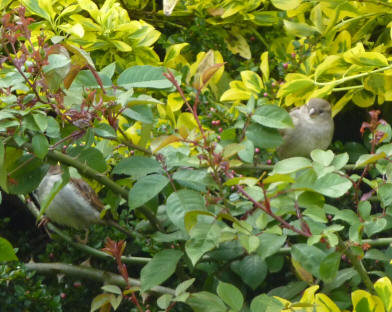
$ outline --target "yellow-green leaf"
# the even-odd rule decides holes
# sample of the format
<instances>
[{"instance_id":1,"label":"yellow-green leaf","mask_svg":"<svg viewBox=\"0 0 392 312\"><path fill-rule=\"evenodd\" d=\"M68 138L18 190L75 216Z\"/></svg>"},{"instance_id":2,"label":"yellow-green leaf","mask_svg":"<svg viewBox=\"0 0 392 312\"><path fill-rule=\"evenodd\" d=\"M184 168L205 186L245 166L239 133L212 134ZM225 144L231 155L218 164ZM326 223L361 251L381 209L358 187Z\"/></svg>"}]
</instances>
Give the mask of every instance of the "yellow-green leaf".
<instances>
[{"instance_id":1,"label":"yellow-green leaf","mask_svg":"<svg viewBox=\"0 0 392 312\"><path fill-rule=\"evenodd\" d=\"M267 177L268 178L263 179L263 184L268 184L278 182L283 182L294 183L295 181L290 174L273 174Z\"/></svg>"},{"instance_id":2,"label":"yellow-green leaf","mask_svg":"<svg viewBox=\"0 0 392 312\"><path fill-rule=\"evenodd\" d=\"M392 309L392 285L391 280L387 277L383 277L376 281L377 282L373 285L378 295L382 301L384 305L386 311L391 311Z\"/></svg>"},{"instance_id":3,"label":"yellow-green leaf","mask_svg":"<svg viewBox=\"0 0 392 312\"><path fill-rule=\"evenodd\" d=\"M43 5L37 0L22 0L22 4L33 14L37 15L48 21L51 21L51 13L44 9Z\"/></svg>"},{"instance_id":4,"label":"yellow-green leaf","mask_svg":"<svg viewBox=\"0 0 392 312\"><path fill-rule=\"evenodd\" d=\"M229 37L225 39L225 43L226 43L229 50L234 54L238 54L242 57L248 60L251 59L251 51L246 39L239 33L241 33L239 29L237 29L233 28L233 29L230 33Z\"/></svg>"},{"instance_id":5,"label":"yellow-green leaf","mask_svg":"<svg viewBox=\"0 0 392 312\"><path fill-rule=\"evenodd\" d=\"M241 11L245 7L241 4L240 3L242 2L238 2L232 1L234 2L228 2L228 6L227 4L224 8L225 11L221 16L222 19L229 17Z\"/></svg>"},{"instance_id":6,"label":"yellow-green leaf","mask_svg":"<svg viewBox=\"0 0 392 312\"><path fill-rule=\"evenodd\" d=\"M361 90L359 91L354 93L352 97L353 102L358 106L364 108L369 107L373 105L375 101L375 95L372 93L366 90Z\"/></svg>"},{"instance_id":7,"label":"yellow-green leaf","mask_svg":"<svg viewBox=\"0 0 392 312\"><path fill-rule=\"evenodd\" d=\"M318 29L305 23L302 23L292 22L288 20L284 20L284 27L287 33L290 35L301 37L305 37L313 35L316 33L319 33Z\"/></svg>"},{"instance_id":8,"label":"yellow-green leaf","mask_svg":"<svg viewBox=\"0 0 392 312\"><path fill-rule=\"evenodd\" d=\"M315 87L314 83L312 80L308 79L297 79L299 80L295 80L288 82L286 82L279 90L277 96L279 97L283 97L289 94L295 95L299 96L304 95L308 92L312 91Z\"/></svg>"},{"instance_id":9,"label":"yellow-green leaf","mask_svg":"<svg viewBox=\"0 0 392 312\"><path fill-rule=\"evenodd\" d=\"M260 58L261 61L260 66L260 71L261 69L263 79L265 82L269 80L269 76L270 74L269 69L268 52L267 50L266 52L262 53L261 57Z\"/></svg>"},{"instance_id":10,"label":"yellow-green leaf","mask_svg":"<svg viewBox=\"0 0 392 312\"><path fill-rule=\"evenodd\" d=\"M341 56L335 55L331 55L326 57L322 63L317 66L315 73L315 78L317 79L324 74L330 75L344 73L347 69L348 65Z\"/></svg>"},{"instance_id":11,"label":"yellow-green leaf","mask_svg":"<svg viewBox=\"0 0 392 312\"><path fill-rule=\"evenodd\" d=\"M245 91L235 88L231 88L223 93L220 99L220 101L235 101L248 100L251 96L251 92L249 91Z\"/></svg>"},{"instance_id":12,"label":"yellow-green leaf","mask_svg":"<svg viewBox=\"0 0 392 312\"><path fill-rule=\"evenodd\" d=\"M321 310L321 311L338 312L340 312L341 311L337 305L327 296L325 294L319 293L315 295L315 304L322 309Z\"/></svg>"},{"instance_id":13,"label":"yellow-green leaf","mask_svg":"<svg viewBox=\"0 0 392 312\"><path fill-rule=\"evenodd\" d=\"M259 181L255 178L249 177L237 177L230 179L225 182L224 185L228 186L241 185L253 186L257 184L258 182Z\"/></svg>"},{"instance_id":14,"label":"yellow-green leaf","mask_svg":"<svg viewBox=\"0 0 392 312\"><path fill-rule=\"evenodd\" d=\"M311 273L301 266L301 264L292 257L291 256L291 261L296 273L300 279L310 284L311 283L313 283L313 277Z\"/></svg>"},{"instance_id":15,"label":"yellow-green leaf","mask_svg":"<svg viewBox=\"0 0 392 312\"><path fill-rule=\"evenodd\" d=\"M256 94L259 94L263 88L263 83L259 75L252 71L247 70L241 72L241 77L244 84L246 88Z\"/></svg>"},{"instance_id":16,"label":"yellow-green leaf","mask_svg":"<svg viewBox=\"0 0 392 312\"><path fill-rule=\"evenodd\" d=\"M301 303L308 303L313 304L315 299L314 298L316 292L319 288L319 286L317 285L315 285L308 288L304 291L303 295L300 300Z\"/></svg>"},{"instance_id":17,"label":"yellow-green leaf","mask_svg":"<svg viewBox=\"0 0 392 312\"><path fill-rule=\"evenodd\" d=\"M377 66L375 67L382 66L388 66L388 62L386 58L383 54L376 52L370 52L350 53L346 53L348 52L344 53L344 57L345 61L354 64L358 65L371 66Z\"/></svg>"},{"instance_id":18,"label":"yellow-green leaf","mask_svg":"<svg viewBox=\"0 0 392 312\"><path fill-rule=\"evenodd\" d=\"M89 0L78 0L78 3L79 5L82 9L87 11L90 15L92 17L97 21L97 18L99 14L99 10L98 7L93 1Z\"/></svg>"},{"instance_id":19,"label":"yellow-green leaf","mask_svg":"<svg viewBox=\"0 0 392 312\"><path fill-rule=\"evenodd\" d=\"M355 165L356 168L361 167L363 167L371 163L373 163L380 159L382 159L386 157L385 151L380 153L374 154L364 154L360 156Z\"/></svg>"},{"instance_id":20,"label":"yellow-green leaf","mask_svg":"<svg viewBox=\"0 0 392 312\"><path fill-rule=\"evenodd\" d=\"M171 109L172 112L175 112L181 109L184 103L184 102L181 96L178 92L174 93L171 93L167 98L167 104Z\"/></svg>"},{"instance_id":21,"label":"yellow-green leaf","mask_svg":"<svg viewBox=\"0 0 392 312\"><path fill-rule=\"evenodd\" d=\"M110 40L110 41L119 51L124 52L128 52L132 51L132 47L125 43L125 42L118 40Z\"/></svg>"},{"instance_id":22,"label":"yellow-green leaf","mask_svg":"<svg viewBox=\"0 0 392 312\"><path fill-rule=\"evenodd\" d=\"M171 63L175 63L176 58L179 56L183 48L189 45L189 43L179 43L181 44L176 44L172 45L166 49L166 54L164 60L164 65L169 67L173 64Z\"/></svg>"},{"instance_id":23,"label":"yellow-green leaf","mask_svg":"<svg viewBox=\"0 0 392 312\"><path fill-rule=\"evenodd\" d=\"M292 10L299 6L301 4L302 0L271 0L272 4L277 8L281 10Z\"/></svg>"}]
</instances>

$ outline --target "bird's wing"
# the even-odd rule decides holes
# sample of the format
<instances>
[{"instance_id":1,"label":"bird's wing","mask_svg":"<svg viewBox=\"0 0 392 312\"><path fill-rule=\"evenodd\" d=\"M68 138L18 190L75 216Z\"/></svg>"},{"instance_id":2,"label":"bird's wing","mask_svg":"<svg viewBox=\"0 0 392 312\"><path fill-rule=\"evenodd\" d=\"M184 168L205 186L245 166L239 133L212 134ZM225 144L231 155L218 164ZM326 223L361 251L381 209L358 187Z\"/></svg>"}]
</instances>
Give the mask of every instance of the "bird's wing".
<instances>
[{"instance_id":1,"label":"bird's wing","mask_svg":"<svg viewBox=\"0 0 392 312\"><path fill-rule=\"evenodd\" d=\"M303 106L292 109L289 114L293 121L294 127L296 127L300 118L300 115L303 114L305 109L307 110L306 105L303 105ZM291 132L292 128L288 128L284 129L280 129L279 131L280 135L284 137L287 133Z\"/></svg>"},{"instance_id":2,"label":"bird's wing","mask_svg":"<svg viewBox=\"0 0 392 312\"><path fill-rule=\"evenodd\" d=\"M100 211L101 211L104 209L104 205L103 204L98 197L96 193L91 187L88 183L80 179L71 179L73 183L77 184L78 186L86 196L91 203Z\"/></svg>"}]
</instances>

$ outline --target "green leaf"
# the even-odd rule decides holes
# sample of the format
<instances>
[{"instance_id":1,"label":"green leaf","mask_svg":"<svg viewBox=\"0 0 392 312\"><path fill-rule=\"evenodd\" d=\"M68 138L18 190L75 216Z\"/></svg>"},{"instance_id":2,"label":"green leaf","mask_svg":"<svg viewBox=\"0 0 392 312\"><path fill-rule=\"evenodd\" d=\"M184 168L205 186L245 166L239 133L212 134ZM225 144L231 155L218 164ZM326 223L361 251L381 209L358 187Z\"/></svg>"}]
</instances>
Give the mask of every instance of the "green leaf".
<instances>
[{"instance_id":1,"label":"green leaf","mask_svg":"<svg viewBox=\"0 0 392 312\"><path fill-rule=\"evenodd\" d=\"M61 54L51 54L48 56L48 60L49 64L42 67L44 73L48 73L48 72L56 70L67 69L64 76L62 77L65 77L69 70L70 65L71 61L70 58L65 55Z\"/></svg>"},{"instance_id":2,"label":"green leaf","mask_svg":"<svg viewBox=\"0 0 392 312\"><path fill-rule=\"evenodd\" d=\"M331 165L337 170L339 170L343 168L347 163L349 159L349 157L348 153L344 153L336 155L335 156L333 160Z\"/></svg>"},{"instance_id":3,"label":"green leaf","mask_svg":"<svg viewBox=\"0 0 392 312\"><path fill-rule=\"evenodd\" d=\"M220 228L216 223L210 224L200 223L202 224L197 224L191 229L190 233L191 239L188 240L185 245L185 250L187 255L191 261L193 266L197 263L202 256L207 252L210 251L218 246L221 232Z\"/></svg>"},{"instance_id":4,"label":"green leaf","mask_svg":"<svg viewBox=\"0 0 392 312\"><path fill-rule=\"evenodd\" d=\"M102 173L106 171L107 167L107 166L106 162L102 154L98 149L91 147L86 148L82 147L79 147L72 149L68 152L70 156L76 156L78 161L85 164L94 169Z\"/></svg>"},{"instance_id":5,"label":"green leaf","mask_svg":"<svg viewBox=\"0 0 392 312\"><path fill-rule=\"evenodd\" d=\"M292 246L291 251L292 256L297 262L301 264L305 270L312 273L315 277L320 277L320 269L319 271L320 264L324 259L326 257L325 253L318 248L314 246L310 246L306 244L296 244Z\"/></svg>"},{"instance_id":6,"label":"green leaf","mask_svg":"<svg viewBox=\"0 0 392 312\"><path fill-rule=\"evenodd\" d=\"M19 261L18 260L17 256L16 256L12 246L9 241L2 237L0 237L0 262L17 261Z\"/></svg>"},{"instance_id":7,"label":"green leaf","mask_svg":"<svg viewBox=\"0 0 392 312\"><path fill-rule=\"evenodd\" d=\"M167 249L159 252L153 257L149 263L145 265L141 271L141 292L151 289L151 288L160 284L169 278L175 271L178 262L183 255L182 251L171 249Z\"/></svg>"},{"instance_id":8,"label":"green leaf","mask_svg":"<svg viewBox=\"0 0 392 312\"><path fill-rule=\"evenodd\" d=\"M252 163L253 162L254 152L254 145L252 141L248 140L245 140L240 143L245 147L243 149L238 152L238 155L241 160L248 163Z\"/></svg>"},{"instance_id":9,"label":"green leaf","mask_svg":"<svg viewBox=\"0 0 392 312\"><path fill-rule=\"evenodd\" d=\"M12 172L9 178L15 183L8 183L8 189L11 194L26 194L31 192L35 190L45 175L47 170L47 166L43 165L41 160L32 155L25 155L21 157L8 168L8 172Z\"/></svg>"},{"instance_id":10,"label":"green leaf","mask_svg":"<svg viewBox=\"0 0 392 312\"><path fill-rule=\"evenodd\" d=\"M244 254L244 250L238 241L239 240L236 240L232 241L227 241L219 244L219 247L209 253L209 256L213 259L215 259L219 261L227 260L232 260L239 257Z\"/></svg>"},{"instance_id":11,"label":"green leaf","mask_svg":"<svg viewBox=\"0 0 392 312\"><path fill-rule=\"evenodd\" d=\"M302 281L293 281L295 282L290 282L286 285L275 288L268 292L269 297L270 296L278 296L287 300L292 299L299 295L308 285L306 282Z\"/></svg>"},{"instance_id":12,"label":"green leaf","mask_svg":"<svg viewBox=\"0 0 392 312\"><path fill-rule=\"evenodd\" d=\"M172 178L181 185L188 188L192 189L196 191L205 192L208 186L212 186L216 184L211 177L207 170L203 169L201 170L183 169L179 169L173 174Z\"/></svg>"},{"instance_id":13,"label":"green leaf","mask_svg":"<svg viewBox=\"0 0 392 312\"><path fill-rule=\"evenodd\" d=\"M392 203L392 183L386 183L379 186L377 193L379 199L383 208L385 208L391 205Z\"/></svg>"},{"instance_id":14,"label":"green leaf","mask_svg":"<svg viewBox=\"0 0 392 312\"><path fill-rule=\"evenodd\" d=\"M175 296L178 296L186 292L187 289L194 283L196 279L195 278L191 278L191 279L185 281L181 283L176 287L175 292Z\"/></svg>"},{"instance_id":15,"label":"green leaf","mask_svg":"<svg viewBox=\"0 0 392 312\"><path fill-rule=\"evenodd\" d=\"M225 283L220 281L217 288L217 293L222 300L235 311L240 311L244 302L244 299L242 294L240 290L236 287L228 283Z\"/></svg>"},{"instance_id":16,"label":"green leaf","mask_svg":"<svg viewBox=\"0 0 392 312\"><path fill-rule=\"evenodd\" d=\"M252 141L255 146L262 148L272 148L277 147L283 143L282 138L277 130L256 124L251 124L246 131L246 135L249 140Z\"/></svg>"},{"instance_id":17,"label":"green leaf","mask_svg":"<svg viewBox=\"0 0 392 312\"><path fill-rule=\"evenodd\" d=\"M202 217L204 221L209 218L203 218L203 216L211 217L210 218L211 220L215 219L215 215L212 213L208 211L202 210L194 210L186 212L184 219L184 223L185 229L187 232L190 232L193 227L198 223L198 218L201 217Z\"/></svg>"},{"instance_id":18,"label":"green leaf","mask_svg":"<svg viewBox=\"0 0 392 312\"><path fill-rule=\"evenodd\" d=\"M352 187L352 183L346 178L339 175L335 173L332 173L325 175L320 178L316 180L312 187L316 191L326 196L330 197L335 198L339 197L343 195Z\"/></svg>"},{"instance_id":19,"label":"green leaf","mask_svg":"<svg viewBox=\"0 0 392 312\"><path fill-rule=\"evenodd\" d=\"M259 246L259 242L260 244L258 237L253 235L245 235L241 233L239 235L239 241L243 247L247 252L249 254L253 253Z\"/></svg>"},{"instance_id":20,"label":"green leaf","mask_svg":"<svg viewBox=\"0 0 392 312\"><path fill-rule=\"evenodd\" d=\"M324 166L329 166L333 160L335 155L334 154L331 150L329 150L325 151L320 149L315 149L317 150L313 150L310 155L313 160L323 165Z\"/></svg>"},{"instance_id":21,"label":"green leaf","mask_svg":"<svg viewBox=\"0 0 392 312\"><path fill-rule=\"evenodd\" d=\"M145 157L141 156L132 156L134 157L126 158L122 159L113 169L112 174L123 174L132 176L134 179L138 179L149 174L154 173L159 173L163 172L163 171L159 162L152 158Z\"/></svg>"},{"instance_id":22,"label":"green leaf","mask_svg":"<svg viewBox=\"0 0 392 312\"><path fill-rule=\"evenodd\" d=\"M227 145L226 145L223 150L223 157L225 160L230 158L231 157L235 155L240 151L244 149L244 146L241 144L236 143L232 143Z\"/></svg>"},{"instance_id":23,"label":"green leaf","mask_svg":"<svg viewBox=\"0 0 392 312\"><path fill-rule=\"evenodd\" d=\"M293 128L294 126L293 122L288 112L284 109L278 106L274 105L263 105L259 108L258 108L252 116L252 120L264 126L272 128L280 129L289 128Z\"/></svg>"},{"instance_id":24,"label":"green leaf","mask_svg":"<svg viewBox=\"0 0 392 312\"><path fill-rule=\"evenodd\" d=\"M186 302L193 310L195 312L227 312L227 307L219 297L211 293L206 291L202 291L202 292L193 293L191 294Z\"/></svg>"},{"instance_id":25,"label":"green leaf","mask_svg":"<svg viewBox=\"0 0 392 312\"><path fill-rule=\"evenodd\" d=\"M265 259L270 256L276 254L283 245L285 242L287 237L283 235L277 235L268 233L264 233L260 235L259 236L260 245L257 251L257 254L263 259Z\"/></svg>"},{"instance_id":26,"label":"green leaf","mask_svg":"<svg viewBox=\"0 0 392 312\"><path fill-rule=\"evenodd\" d=\"M391 260L385 253L380 250L373 248L368 250L367 250L364 256L364 259L370 259L378 261L383 261L388 262Z\"/></svg>"},{"instance_id":27,"label":"green leaf","mask_svg":"<svg viewBox=\"0 0 392 312\"><path fill-rule=\"evenodd\" d=\"M168 178L159 174L152 174L141 178L134 184L132 188L129 192L128 203L130 209L132 210L139 207L143 205L157 195L169 182Z\"/></svg>"},{"instance_id":28,"label":"green leaf","mask_svg":"<svg viewBox=\"0 0 392 312\"><path fill-rule=\"evenodd\" d=\"M365 222L364 227L364 233L369 237L384 230L386 228L387 224L387 219L375 217L370 220Z\"/></svg>"},{"instance_id":29,"label":"green leaf","mask_svg":"<svg viewBox=\"0 0 392 312\"><path fill-rule=\"evenodd\" d=\"M95 135L100 137L105 138L111 139L112 138L116 138L116 133L114 129L109 125L105 123L99 123L98 125L94 127L94 129Z\"/></svg>"},{"instance_id":30,"label":"green leaf","mask_svg":"<svg viewBox=\"0 0 392 312\"><path fill-rule=\"evenodd\" d=\"M292 173L305 168L311 167L311 162L308 158L300 157L294 157L282 160L275 164L272 174L285 174Z\"/></svg>"},{"instance_id":31,"label":"green leaf","mask_svg":"<svg viewBox=\"0 0 392 312\"><path fill-rule=\"evenodd\" d=\"M268 269L266 262L258 255L249 255L242 259L239 264L239 270L241 279L249 286L254 290L263 283L266 277Z\"/></svg>"},{"instance_id":32,"label":"green leaf","mask_svg":"<svg viewBox=\"0 0 392 312\"><path fill-rule=\"evenodd\" d=\"M371 213L371 205L369 201L360 201L358 205L358 208L359 214L364 220L368 220Z\"/></svg>"},{"instance_id":33,"label":"green leaf","mask_svg":"<svg viewBox=\"0 0 392 312\"><path fill-rule=\"evenodd\" d=\"M121 114L133 120L139 121L143 123L152 124L153 122L153 117L154 119L151 109L146 105L135 105L130 108L126 108Z\"/></svg>"},{"instance_id":34,"label":"green leaf","mask_svg":"<svg viewBox=\"0 0 392 312\"><path fill-rule=\"evenodd\" d=\"M143 65L139 66L135 66L128 68L121 73L118 78L117 84L127 89L132 88L144 88L163 89L167 89L173 87L172 83L162 74L166 72L166 69L163 67L156 67L148 65ZM180 83L181 76L172 69L171 70L174 76L175 74L176 80Z\"/></svg>"},{"instance_id":35,"label":"green leaf","mask_svg":"<svg viewBox=\"0 0 392 312\"><path fill-rule=\"evenodd\" d=\"M159 308L165 310L169 307L170 304L173 299L173 295L169 294L164 294L158 298L156 302Z\"/></svg>"},{"instance_id":36,"label":"green leaf","mask_svg":"<svg viewBox=\"0 0 392 312\"><path fill-rule=\"evenodd\" d=\"M277 299L271 296L269 296L265 294L261 294L254 298L251 303L250 308L251 312L280 312L284 309L284 305Z\"/></svg>"},{"instance_id":37,"label":"green leaf","mask_svg":"<svg viewBox=\"0 0 392 312\"><path fill-rule=\"evenodd\" d=\"M172 193L168 198L166 204L166 211L169 218L171 222L179 228L185 230L184 219L186 212L196 210L206 210L205 205L204 199L200 193L192 190L185 189Z\"/></svg>"},{"instance_id":38,"label":"green leaf","mask_svg":"<svg viewBox=\"0 0 392 312\"><path fill-rule=\"evenodd\" d=\"M268 266L268 269L269 273L276 273L281 271L282 270L285 263L285 258L283 255L279 254L275 254L265 259Z\"/></svg>"},{"instance_id":39,"label":"green leaf","mask_svg":"<svg viewBox=\"0 0 392 312\"><path fill-rule=\"evenodd\" d=\"M320 264L320 278L325 282L332 282L335 278L339 268L341 257L341 253L339 252L333 252L324 258Z\"/></svg>"},{"instance_id":40,"label":"green leaf","mask_svg":"<svg viewBox=\"0 0 392 312\"><path fill-rule=\"evenodd\" d=\"M58 122L53 117L49 116L46 120L47 120L46 135L50 138L59 138L60 136L60 128Z\"/></svg>"},{"instance_id":41,"label":"green leaf","mask_svg":"<svg viewBox=\"0 0 392 312\"><path fill-rule=\"evenodd\" d=\"M8 178L7 169L5 165L5 159L6 161L5 155L6 157L6 151L5 146L3 141L0 141L0 188L4 190L6 192L8 192ZM0 193L1 195L1 191ZM1 204L1 200L0 202Z\"/></svg>"},{"instance_id":42,"label":"green leaf","mask_svg":"<svg viewBox=\"0 0 392 312\"><path fill-rule=\"evenodd\" d=\"M70 88L71 92L73 88L101 88L100 84L97 81L97 80L93 74L90 70L83 70L78 73L78 74L73 81L71 86ZM104 74L102 73L97 73L100 78L104 87L108 88L112 87L112 83L111 79Z\"/></svg>"},{"instance_id":43,"label":"green leaf","mask_svg":"<svg viewBox=\"0 0 392 312\"><path fill-rule=\"evenodd\" d=\"M36 124L40 130L42 132L43 132L47 129L48 125L48 119L49 119L46 115L37 113L32 115L34 120Z\"/></svg>"},{"instance_id":44,"label":"green leaf","mask_svg":"<svg viewBox=\"0 0 392 312\"><path fill-rule=\"evenodd\" d=\"M121 295L122 293L122 291L120 287L116 285L105 285L101 287L101 289L107 292L109 292L114 294Z\"/></svg>"},{"instance_id":45,"label":"green leaf","mask_svg":"<svg viewBox=\"0 0 392 312\"><path fill-rule=\"evenodd\" d=\"M324 293L328 293L332 290L337 288L344 284L347 280L348 281L352 280L354 276L358 276L358 274L355 270L354 268L344 268L346 269L339 270L336 275L336 278L331 282L329 282L325 283Z\"/></svg>"},{"instance_id":46,"label":"green leaf","mask_svg":"<svg viewBox=\"0 0 392 312\"><path fill-rule=\"evenodd\" d=\"M32 141L32 145L33 153L40 159L44 159L48 152L49 145L48 141L44 135L40 134L37 134L33 136Z\"/></svg>"}]
</instances>

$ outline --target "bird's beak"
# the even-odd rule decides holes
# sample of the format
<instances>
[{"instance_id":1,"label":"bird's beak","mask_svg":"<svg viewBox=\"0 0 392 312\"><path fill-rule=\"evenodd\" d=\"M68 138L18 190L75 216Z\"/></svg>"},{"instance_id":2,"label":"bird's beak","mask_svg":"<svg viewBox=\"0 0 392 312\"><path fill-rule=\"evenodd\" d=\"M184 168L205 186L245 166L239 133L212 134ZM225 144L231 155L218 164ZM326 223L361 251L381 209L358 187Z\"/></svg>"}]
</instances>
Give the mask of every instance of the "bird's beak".
<instances>
[{"instance_id":1,"label":"bird's beak","mask_svg":"<svg viewBox=\"0 0 392 312\"><path fill-rule=\"evenodd\" d=\"M309 111L309 116L313 117L316 113L316 110L314 108L310 108Z\"/></svg>"}]
</instances>

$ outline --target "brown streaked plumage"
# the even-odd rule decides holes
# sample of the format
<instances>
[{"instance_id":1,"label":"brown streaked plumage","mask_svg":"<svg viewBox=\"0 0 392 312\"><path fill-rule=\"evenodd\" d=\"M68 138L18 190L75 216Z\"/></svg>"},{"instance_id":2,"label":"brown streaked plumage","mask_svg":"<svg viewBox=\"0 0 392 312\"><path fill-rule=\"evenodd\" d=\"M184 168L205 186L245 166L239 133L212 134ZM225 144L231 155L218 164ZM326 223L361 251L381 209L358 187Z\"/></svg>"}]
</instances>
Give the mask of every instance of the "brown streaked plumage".
<instances>
[{"instance_id":1,"label":"brown streaked plumage","mask_svg":"<svg viewBox=\"0 0 392 312\"><path fill-rule=\"evenodd\" d=\"M104 224L112 226L124 233L133 236L132 232L124 228L114 221L101 218L100 213L104 208L104 206L93 189L83 179L78 179L70 178L69 182L58 192L46 209L45 214L50 220L60 225L72 227L79 230L88 228L91 224ZM41 182L36 191L38 200L41 204L50 193L51 189L54 187L55 183L62 180L62 172L60 166L51 166L46 175Z\"/></svg>"}]
</instances>

